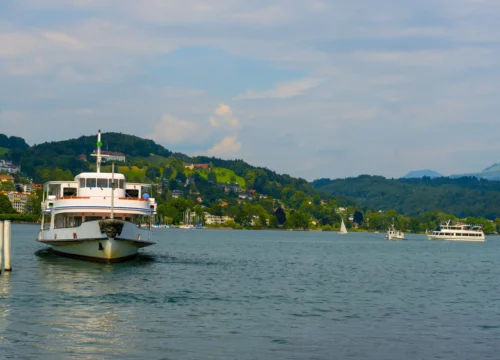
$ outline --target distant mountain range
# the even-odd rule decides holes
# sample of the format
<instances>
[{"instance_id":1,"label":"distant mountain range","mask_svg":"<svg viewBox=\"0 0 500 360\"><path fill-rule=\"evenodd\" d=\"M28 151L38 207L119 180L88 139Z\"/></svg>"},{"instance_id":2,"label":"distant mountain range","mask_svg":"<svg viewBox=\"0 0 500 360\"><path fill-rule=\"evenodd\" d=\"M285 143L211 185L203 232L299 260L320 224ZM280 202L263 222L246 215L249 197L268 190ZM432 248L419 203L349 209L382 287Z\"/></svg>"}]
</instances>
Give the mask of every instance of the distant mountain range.
<instances>
[{"instance_id":1,"label":"distant mountain range","mask_svg":"<svg viewBox=\"0 0 500 360\"><path fill-rule=\"evenodd\" d=\"M415 178L429 177L431 178L442 177L443 175L433 170L427 169L423 170L411 171L402 177L406 179Z\"/></svg>"},{"instance_id":2,"label":"distant mountain range","mask_svg":"<svg viewBox=\"0 0 500 360\"><path fill-rule=\"evenodd\" d=\"M469 177L475 177L479 179L485 179L489 180L500 181L500 163L496 163L479 172L459 174L454 174L446 176L452 178ZM428 177L433 178L441 177L445 176L433 170L427 169L423 170L411 171L402 177L402 179L408 179Z\"/></svg>"},{"instance_id":3,"label":"distant mountain range","mask_svg":"<svg viewBox=\"0 0 500 360\"><path fill-rule=\"evenodd\" d=\"M483 179L500 181L500 163L495 164L489 167L480 172L472 173L460 174L456 174L450 175L450 178L457 178L466 176L471 177L481 178Z\"/></svg>"}]
</instances>

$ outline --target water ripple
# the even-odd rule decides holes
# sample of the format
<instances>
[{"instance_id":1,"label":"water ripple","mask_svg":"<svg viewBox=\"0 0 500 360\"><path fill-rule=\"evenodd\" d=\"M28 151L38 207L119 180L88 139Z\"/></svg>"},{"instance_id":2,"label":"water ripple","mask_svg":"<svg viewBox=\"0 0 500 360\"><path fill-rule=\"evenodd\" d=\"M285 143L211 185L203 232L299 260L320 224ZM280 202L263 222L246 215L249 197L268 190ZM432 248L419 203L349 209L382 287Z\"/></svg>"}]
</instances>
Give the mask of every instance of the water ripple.
<instances>
[{"instance_id":1,"label":"water ripple","mask_svg":"<svg viewBox=\"0 0 500 360\"><path fill-rule=\"evenodd\" d=\"M135 260L121 264L97 264L62 258L35 242L36 227L14 225L13 230L13 273L0 276L0 357L18 359L50 359L75 358L83 359L144 358L167 359L324 359L445 359L496 358L500 350L497 339L500 335L500 326L494 321L498 318L500 278L500 241L493 239L482 245L429 242L417 237L398 244L386 241L381 234L349 234L348 238L329 233L261 231L155 231L156 246L146 248Z\"/></svg>"}]
</instances>

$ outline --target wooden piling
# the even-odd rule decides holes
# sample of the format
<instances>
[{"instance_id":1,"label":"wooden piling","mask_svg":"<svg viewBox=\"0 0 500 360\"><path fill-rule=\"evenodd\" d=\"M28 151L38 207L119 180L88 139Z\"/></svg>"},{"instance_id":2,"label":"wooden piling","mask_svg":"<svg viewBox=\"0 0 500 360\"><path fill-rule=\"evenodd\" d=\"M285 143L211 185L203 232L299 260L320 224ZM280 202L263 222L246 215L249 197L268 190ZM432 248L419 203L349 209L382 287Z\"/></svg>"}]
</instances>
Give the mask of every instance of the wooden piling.
<instances>
[{"instance_id":1,"label":"wooden piling","mask_svg":"<svg viewBox=\"0 0 500 360\"><path fill-rule=\"evenodd\" d=\"M11 221L9 220L5 220L4 223L4 248L3 246L4 254L4 271L12 271L11 260Z\"/></svg>"},{"instance_id":2,"label":"wooden piling","mask_svg":"<svg viewBox=\"0 0 500 360\"><path fill-rule=\"evenodd\" d=\"M2 268L3 268L2 264L3 252L3 242L4 234L4 222L2 221L0 221L0 275L2 272Z\"/></svg>"}]
</instances>

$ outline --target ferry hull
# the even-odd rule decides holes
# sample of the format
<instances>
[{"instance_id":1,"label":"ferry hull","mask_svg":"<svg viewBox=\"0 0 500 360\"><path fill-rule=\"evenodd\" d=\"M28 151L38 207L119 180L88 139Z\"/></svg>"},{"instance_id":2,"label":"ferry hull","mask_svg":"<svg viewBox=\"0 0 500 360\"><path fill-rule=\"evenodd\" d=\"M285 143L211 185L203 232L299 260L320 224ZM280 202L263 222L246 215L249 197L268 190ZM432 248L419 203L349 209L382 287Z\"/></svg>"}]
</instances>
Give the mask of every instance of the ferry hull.
<instances>
[{"instance_id":1,"label":"ferry hull","mask_svg":"<svg viewBox=\"0 0 500 360\"><path fill-rule=\"evenodd\" d=\"M148 246L156 244L148 239L149 231L137 228L134 224L129 223L125 223L122 232L114 238L110 238L100 231L98 222L87 222L76 228L47 230L43 231L39 234L38 241L51 246L53 251L57 254L73 258L106 263L127 261L135 257L139 249Z\"/></svg>"},{"instance_id":2,"label":"ferry hull","mask_svg":"<svg viewBox=\"0 0 500 360\"><path fill-rule=\"evenodd\" d=\"M400 236L390 235L386 235L386 239L389 240L405 240L405 238Z\"/></svg>"},{"instance_id":3,"label":"ferry hull","mask_svg":"<svg viewBox=\"0 0 500 360\"><path fill-rule=\"evenodd\" d=\"M480 237L462 237L458 236L454 237L447 236L431 235L427 235L428 240L435 240L456 241L478 242L482 242L486 241L484 236Z\"/></svg>"}]
</instances>

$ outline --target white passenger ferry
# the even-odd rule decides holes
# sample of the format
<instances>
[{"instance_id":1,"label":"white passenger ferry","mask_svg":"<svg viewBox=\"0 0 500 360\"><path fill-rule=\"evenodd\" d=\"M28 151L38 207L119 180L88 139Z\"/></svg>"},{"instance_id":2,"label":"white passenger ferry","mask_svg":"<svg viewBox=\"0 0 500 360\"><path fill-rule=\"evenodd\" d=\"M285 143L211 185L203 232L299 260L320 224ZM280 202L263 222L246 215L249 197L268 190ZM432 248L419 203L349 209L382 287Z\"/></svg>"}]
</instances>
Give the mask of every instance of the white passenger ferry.
<instances>
[{"instance_id":1,"label":"white passenger ferry","mask_svg":"<svg viewBox=\"0 0 500 360\"><path fill-rule=\"evenodd\" d=\"M127 183L124 174L114 173L114 164L112 173L101 173L101 163L104 156L101 152L101 134L99 130L96 155L97 160L96 172L81 173L75 177L74 181L52 181L44 184L41 228L37 241L50 245L55 253L69 257L102 262L119 262L128 260L134 257L140 248L155 244L151 239L152 218L156 211L157 206L155 200L149 196L152 185L136 183ZM46 226L46 216L50 216L50 224Z\"/></svg>"},{"instance_id":2,"label":"white passenger ferry","mask_svg":"<svg viewBox=\"0 0 500 360\"><path fill-rule=\"evenodd\" d=\"M485 241L485 237L482 225L471 225L460 223L452 223L450 219L447 222L443 223L437 228L431 232L426 235L429 240L444 240L467 241Z\"/></svg>"}]
</instances>

